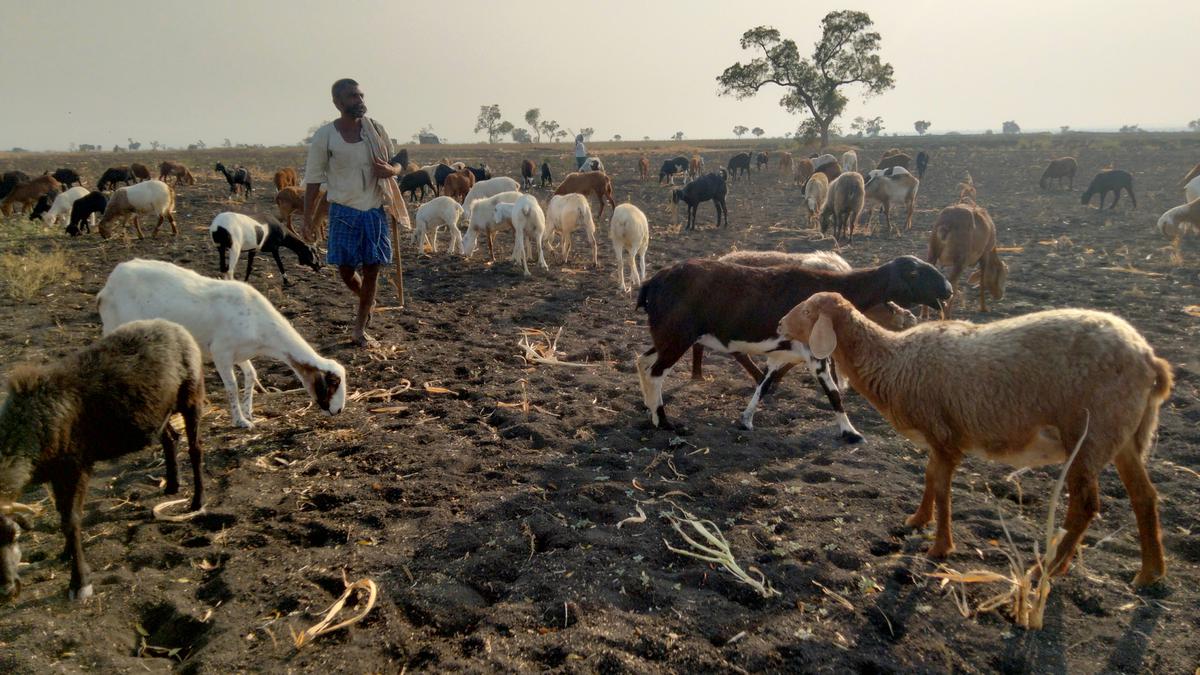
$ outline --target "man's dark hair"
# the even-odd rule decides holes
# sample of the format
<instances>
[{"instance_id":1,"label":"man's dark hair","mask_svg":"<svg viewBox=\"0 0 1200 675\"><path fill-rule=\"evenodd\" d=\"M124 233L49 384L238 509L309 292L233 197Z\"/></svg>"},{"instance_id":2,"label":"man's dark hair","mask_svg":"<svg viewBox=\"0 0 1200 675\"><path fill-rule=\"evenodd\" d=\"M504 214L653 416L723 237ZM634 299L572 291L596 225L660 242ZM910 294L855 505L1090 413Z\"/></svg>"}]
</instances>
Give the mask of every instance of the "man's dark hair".
<instances>
[{"instance_id":1,"label":"man's dark hair","mask_svg":"<svg viewBox=\"0 0 1200 675\"><path fill-rule=\"evenodd\" d=\"M341 94L350 87L359 86L358 82L350 78L342 78L333 83L331 90L332 97L335 99L340 99Z\"/></svg>"}]
</instances>

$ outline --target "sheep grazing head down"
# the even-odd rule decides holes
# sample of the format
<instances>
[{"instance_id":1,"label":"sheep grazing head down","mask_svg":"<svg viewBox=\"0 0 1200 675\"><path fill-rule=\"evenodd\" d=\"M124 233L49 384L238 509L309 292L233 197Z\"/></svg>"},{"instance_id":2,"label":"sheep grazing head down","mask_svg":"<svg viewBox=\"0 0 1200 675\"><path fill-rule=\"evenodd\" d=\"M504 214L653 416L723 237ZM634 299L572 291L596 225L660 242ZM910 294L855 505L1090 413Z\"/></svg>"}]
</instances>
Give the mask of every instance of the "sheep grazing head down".
<instances>
[{"instance_id":1,"label":"sheep grazing head down","mask_svg":"<svg viewBox=\"0 0 1200 675\"><path fill-rule=\"evenodd\" d=\"M1007 264L997 258L988 266L986 275L982 275L978 269L972 272L968 279L968 284L975 286L982 285L985 291L996 300L1003 300L1009 268Z\"/></svg>"},{"instance_id":2,"label":"sheep grazing head down","mask_svg":"<svg viewBox=\"0 0 1200 675\"><path fill-rule=\"evenodd\" d=\"M310 364L288 361L290 365L301 380L310 397L330 416L336 415L344 409L346 398L346 376L344 367L335 361L325 360L321 368Z\"/></svg>"},{"instance_id":3,"label":"sheep grazing head down","mask_svg":"<svg viewBox=\"0 0 1200 675\"><path fill-rule=\"evenodd\" d=\"M953 290L949 282L937 268L913 256L900 256L885 264L882 268L888 271L887 292L890 299L902 307L908 307L914 305L923 305L940 311L943 304L951 298Z\"/></svg>"},{"instance_id":4,"label":"sheep grazing head down","mask_svg":"<svg viewBox=\"0 0 1200 675\"><path fill-rule=\"evenodd\" d=\"M319 272L322 266L320 256L317 248L313 245L307 245L296 250L299 264L310 267L313 270Z\"/></svg>"},{"instance_id":5,"label":"sheep grazing head down","mask_svg":"<svg viewBox=\"0 0 1200 675\"><path fill-rule=\"evenodd\" d=\"M33 529L31 524L23 515L0 510L0 601L12 599L18 596L21 589L21 585L18 573L18 568L21 558L21 553L18 543L19 536L22 530Z\"/></svg>"}]
</instances>

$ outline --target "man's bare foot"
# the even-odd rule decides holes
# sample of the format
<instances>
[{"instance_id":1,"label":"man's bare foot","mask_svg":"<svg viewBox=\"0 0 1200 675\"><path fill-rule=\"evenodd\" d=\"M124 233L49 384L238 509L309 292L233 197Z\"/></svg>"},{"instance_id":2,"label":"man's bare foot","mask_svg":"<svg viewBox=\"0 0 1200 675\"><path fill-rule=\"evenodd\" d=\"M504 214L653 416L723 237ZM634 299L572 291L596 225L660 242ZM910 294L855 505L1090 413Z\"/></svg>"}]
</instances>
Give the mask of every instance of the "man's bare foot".
<instances>
[{"instance_id":1,"label":"man's bare foot","mask_svg":"<svg viewBox=\"0 0 1200 675\"><path fill-rule=\"evenodd\" d=\"M361 347L372 348L379 347L379 342L374 338L365 332L360 332L356 331L352 338L354 344Z\"/></svg>"}]
</instances>

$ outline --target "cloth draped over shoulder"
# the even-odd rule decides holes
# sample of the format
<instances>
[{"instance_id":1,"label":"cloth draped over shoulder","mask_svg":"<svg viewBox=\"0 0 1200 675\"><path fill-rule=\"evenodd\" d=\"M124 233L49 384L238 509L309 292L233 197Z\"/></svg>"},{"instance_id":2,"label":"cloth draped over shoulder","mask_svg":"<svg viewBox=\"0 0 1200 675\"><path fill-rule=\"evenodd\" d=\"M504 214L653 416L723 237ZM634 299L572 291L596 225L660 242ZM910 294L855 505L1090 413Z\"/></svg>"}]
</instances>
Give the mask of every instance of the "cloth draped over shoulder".
<instances>
[{"instance_id":1,"label":"cloth draped over shoulder","mask_svg":"<svg viewBox=\"0 0 1200 675\"><path fill-rule=\"evenodd\" d=\"M384 211L396 222L410 229L411 224L403 196L396 180L391 177L377 179L377 190L381 193ZM364 116L360 122L362 137L373 159L386 164L390 161L391 149L387 140L381 136L374 121Z\"/></svg>"}]
</instances>

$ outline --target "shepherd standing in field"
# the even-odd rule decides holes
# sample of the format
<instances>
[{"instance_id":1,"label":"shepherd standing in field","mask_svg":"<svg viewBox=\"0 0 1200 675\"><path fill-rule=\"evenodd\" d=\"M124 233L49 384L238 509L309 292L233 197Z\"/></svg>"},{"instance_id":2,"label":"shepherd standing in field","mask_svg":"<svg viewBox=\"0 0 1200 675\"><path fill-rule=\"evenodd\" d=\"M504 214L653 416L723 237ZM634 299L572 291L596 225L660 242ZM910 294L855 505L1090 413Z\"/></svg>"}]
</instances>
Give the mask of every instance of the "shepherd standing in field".
<instances>
[{"instance_id":1,"label":"shepherd standing in field","mask_svg":"<svg viewBox=\"0 0 1200 675\"><path fill-rule=\"evenodd\" d=\"M576 170L578 171L582 168L583 164L587 157L587 151L584 142L584 138L582 134L576 135L575 142L574 154L576 165Z\"/></svg>"},{"instance_id":2,"label":"shepherd standing in field","mask_svg":"<svg viewBox=\"0 0 1200 675\"><path fill-rule=\"evenodd\" d=\"M347 78L336 81L331 89L333 103L340 113L340 118L319 128L312 138L305 171L304 237L312 242L316 234L314 226L315 206L321 185L326 183L329 205L327 263L337 266L342 281L359 298L352 338L357 345L369 347L379 344L365 331L375 302L380 267L392 262L393 245L388 232L389 218L408 227L409 217L395 178L403 169L387 162L395 154L388 135L379 123L367 117L363 93L356 81Z\"/></svg>"}]
</instances>

